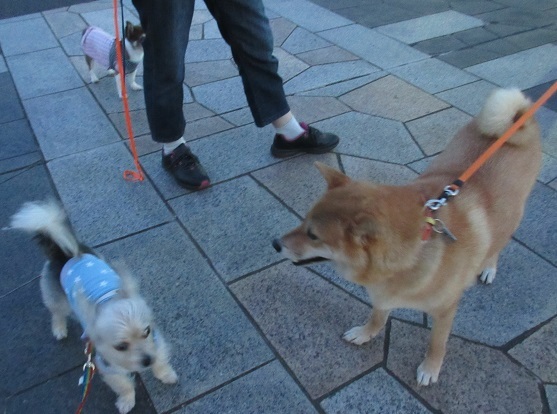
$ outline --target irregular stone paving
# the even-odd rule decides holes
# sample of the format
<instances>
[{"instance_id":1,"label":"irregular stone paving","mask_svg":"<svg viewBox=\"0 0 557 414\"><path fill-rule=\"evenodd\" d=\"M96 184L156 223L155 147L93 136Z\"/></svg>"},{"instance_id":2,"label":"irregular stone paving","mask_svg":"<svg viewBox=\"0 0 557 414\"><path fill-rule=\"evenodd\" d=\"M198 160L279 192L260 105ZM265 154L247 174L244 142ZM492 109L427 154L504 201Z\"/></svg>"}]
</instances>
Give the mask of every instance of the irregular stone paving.
<instances>
[{"instance_id":1,"label":"irregular stone paving","mask_svg":"<svg viewBox=\"0 0 557 414\"><path fill-rule=\"evenodd\" d=\"M140 161L147 176L143 183L124 181L122 173L134 167L121 104L112 78L103 75L99 84L90 84L79 42L82 29L91 23L113 32L112 1L101 0L0 20L0 227L6 226L9 218L25 200L60 198L78 235L110 260L124 260L135 275L172 348L172 361L181 379L175 386L163 386L148 373L136 376L138 413L557 413L557 97L550 100L537 114L543 133L544 165L528 203L523 222L502 255L494 285L473 287L465 294L456 317L439 383L430 387L416 387L415 372L427 345L431 320L426 315L410 310L396 310L382 333L360 348L341 341L342 332L367 320L371 305L364 289L345 280L328 264L296 268L275 253L270 240L297 224L326 187L312 162L321 161L357 179L396 185L412 180L445 145L457 129L477 114L488 93L497 86L516 86L536 100L557 78L557 5L554 1L380 0L265 0L288 100L297 118L342 136L334 153L278 160L268 153L274 129L254 127L236 67L212 17L202 2L197 3L187 52L184 103L186 138L207 169L214 185L198 194L179 188L160 166L160 148L150 138L142 92L129 91L131 114ZM57 343L51 336L48 313L40 302L38 276L43 260L39 249L26 235L4 230L0 238L0 263L3 283L0 287L0 411L7 413L63 413L75 411L80 398L76 384L84 361L79 326L71 322L69 339ZM115 413L114 394L97 377L85 409L87 413ZM130 0L126 0L124 12L128 20L138 21ZM141 66L137 82L143 83Z\"/></svg>"}]
</instances>

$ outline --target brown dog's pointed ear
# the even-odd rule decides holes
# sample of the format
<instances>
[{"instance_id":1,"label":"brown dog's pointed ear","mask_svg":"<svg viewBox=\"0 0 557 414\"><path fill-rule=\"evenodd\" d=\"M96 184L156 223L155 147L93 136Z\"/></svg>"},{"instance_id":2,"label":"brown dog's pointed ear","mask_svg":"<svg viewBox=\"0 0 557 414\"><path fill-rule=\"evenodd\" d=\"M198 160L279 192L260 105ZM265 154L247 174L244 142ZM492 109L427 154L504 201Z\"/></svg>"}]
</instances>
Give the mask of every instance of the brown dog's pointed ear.
<instances>
[{"instance_id":1,"label":"brown dog's pointed ear","mask_svg":"<svg viewBox=\"0 0 557 414\"><path fill-rule=\"evenodd\" d=\"M130 21L126 21L125 31L126 35L132 32L133 30L133 25Z\"/></svg>"},{"instance_id":2,"label":"brown dog's pointed ear","mask_svg":"<svg viewBox=\"0 0 557 414\"><path fill-rule=\"evenodd\" d=\"M350 178L341 172L330 167L318 161L314 163L314 164L320 172L326 181L328 186L328 190L345 185L350 182Z\"/></svg>"}]
</instances>

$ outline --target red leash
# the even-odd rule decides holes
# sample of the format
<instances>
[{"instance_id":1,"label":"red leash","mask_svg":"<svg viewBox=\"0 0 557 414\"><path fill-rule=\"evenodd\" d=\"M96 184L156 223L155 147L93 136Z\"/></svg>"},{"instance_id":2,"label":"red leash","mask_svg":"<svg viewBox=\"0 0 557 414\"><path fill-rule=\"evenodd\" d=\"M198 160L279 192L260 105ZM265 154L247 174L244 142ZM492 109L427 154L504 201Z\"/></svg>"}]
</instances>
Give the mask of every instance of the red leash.
<instances>
[{"instance_id":1,"label":"red leash","mask_svg":"<svg viewBox=\"0 0 557 414\"><path fill-rule=\"evenodd\" d=\"M84 352L87 357L87 361L83 367L83 374L80 378L78 384L83 386L82 398L80 403L76 411L76 414L80 414L85 404L87 398L89 394L91 386L91 381L96 371L95 365L92 361L92 357L93 349L92 342L88 341Z\"/></svg>"},{"instance_id":2,"label":"red leash","mask_svg":"<svg viewBox=\"0 0 557 414\"><path fill-rule=\"evenodd\" d=\"M132 127L125 78L125 72L122 49L122 44L120 40L117 11L118 7L117 0L113 0L113 11L116 42L116 50L121 87L122 93L122 97L126 126L136 171L130 170L125 170L123 174L124 178L129 181L143 181L144 177L138 156Z\"/></svg>"}]
</instances>

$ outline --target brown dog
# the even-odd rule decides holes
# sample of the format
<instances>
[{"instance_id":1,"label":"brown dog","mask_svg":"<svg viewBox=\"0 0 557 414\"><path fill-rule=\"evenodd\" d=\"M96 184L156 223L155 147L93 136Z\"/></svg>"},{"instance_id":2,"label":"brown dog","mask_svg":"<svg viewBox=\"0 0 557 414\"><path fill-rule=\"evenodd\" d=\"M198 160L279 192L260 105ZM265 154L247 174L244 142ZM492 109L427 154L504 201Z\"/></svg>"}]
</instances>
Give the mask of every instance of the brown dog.
<instances>
[{"instance_id":1,"label":"brown dog","mask_svg":"<svg viewBox=\"0 0 557 414\"><path fill-rule=\"evenodd\" d=\"M320 163L315 163L329 185L327 191L311 210L301 225L273 243L275 249L297 264L323 258L332 260L345 278L366 287L373 305L371 317L365 325L352 328L343 335L346 341L360 345L375 337L385 324L391 309L410 308L427 312L434 320L429 346L424 360L417 369L417 384L428 385L437 381L446 351L446 344L459 301L465 289L474 284L479 274L483 283L491 283L494 279L499 254L519 225L527 198L535 182L541 164L541 148L538 125L533 117L473 175L454 199L434 214L458 240L453 241L445 234L433 233L427 238L425 201L436 197L485 151L500 135L530 107L531 103L520 91L500 89L491 94L479 116L459 131L447 147L416 180L405 186L388 186L354 181L345 175Z\"/></svg>"}]
</instances>

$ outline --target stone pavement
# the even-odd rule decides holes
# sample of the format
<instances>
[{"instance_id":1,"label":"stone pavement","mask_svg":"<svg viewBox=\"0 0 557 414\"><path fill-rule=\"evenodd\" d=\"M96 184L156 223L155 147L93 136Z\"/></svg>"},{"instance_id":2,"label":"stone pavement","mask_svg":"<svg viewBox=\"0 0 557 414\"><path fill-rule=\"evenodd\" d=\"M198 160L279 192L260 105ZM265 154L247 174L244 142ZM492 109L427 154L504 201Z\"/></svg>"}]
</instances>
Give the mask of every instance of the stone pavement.
<instances>
[{"instance_id":1,"label":"stone pavement","mask_svg":"<svg viewBox=\"0 0 557 414\"><path fill-rule=\"evenodd\" d=\"M298 269L273 252L271 240L298 223L325 187L312 163L317 160L339 168L354 178L400 184L415 177L442 148L455 131L477 113L487 94L496 86L517 86L536 99L557 77L557 3L553 0L526 2L515 0L395 0L383 2L376 0L265 0L275 37L276 52L290 103L297 118L342 136L335 153L278 160L269 154L273 128L256 129L252 122L230 52L203 3L198 3L187 56L184 110L188 121L186 136L215 183L205 191L190 194L177 186L161 169L159 148L150 141L142 93L129 91L134 129L147 181L138 184L122 180L122 171L133 167L119 99L112 79L104 77L99 84L89 85L79 46L81 30L89 23L113 32L111 1L99 1L0 21L0 227L24 201L55 196L62 201L79 236L111 260L123 259L137 276L173 349L172 361L181 378L177 386L162 386L147 373L137 377L138 399L134 413L548 413L557 411L557 100L552 100L537 113L543 130L544 165L531 196L522 225L502 255L497 278L492 286L476 286L467 292L458 311L439 385L417 388L414 375L427 343L429 320L424 314L405 310L395 312L382 335L360 348L342 342L341 333L366 319L370 305L362 289L342 280L328 264ZM26 235L2 231L0 239L0 264L3 276L0 291L0 411L7 413L71 413L79 403L77 381L84 361L79 326L72 324L70 338L57 344L50 334L49 317L40 300L37 275L44 259ZM114 413L114 394L97 378L86 406L87 413ZM126 1L126 17L137 21L131 2Z\"/></svg>"}]
</instances>

